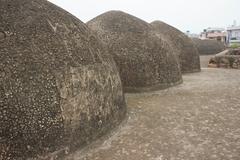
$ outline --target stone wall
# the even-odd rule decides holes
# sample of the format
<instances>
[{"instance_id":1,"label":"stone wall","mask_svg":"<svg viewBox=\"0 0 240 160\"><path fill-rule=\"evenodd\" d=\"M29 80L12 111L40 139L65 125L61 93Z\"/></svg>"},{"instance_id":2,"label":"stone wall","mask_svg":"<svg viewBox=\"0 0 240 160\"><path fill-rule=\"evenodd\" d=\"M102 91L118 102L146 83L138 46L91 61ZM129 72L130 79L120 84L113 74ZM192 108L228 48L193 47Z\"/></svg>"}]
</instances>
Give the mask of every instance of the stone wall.
<instances>
[{"instance_id":1,"label":"stone wall","mask_svg":"<svg viewBox=\"0 0 240 160\"><path fill-rule=\"evenodd\" d=\"M121 82L115 63L112 58L97 37L90 31L86 25L67 12L44 0L22 0L16 1L4 0L0 0L0 93L0 159L5 160L25 160L29 158L44 159L56 158L55 156L61 156L84 146L105 133L119 124L125 116L126 108Z\"/></svg>"},{"instance_id":2,"label":"stone wall","mask_svg":"<svg viewBox=\"0 0 240 160\"><path fill-rule=\"evenodd\" d=\"M110 11L99 16L91 20L87 24L101 39L108 48L110 53L112 54L117 64L120 74L124 89L127 92L133 92L146 91L166 88L170 86L178 84L182 82L181 73L177 60L170 45L159 37L157 37L152 28L148 23L138 18L123 12L119 11Z\"/></svg>"},{"instance_id":3,"label":"stone wall","mask_svg":"<svg viewBox=\"0 0 240 160\"><path fill-rule=\"evenodd\" d=\"M240 69L240 49L228 49L224 51L218 54L217 54L209 60L209 65L207 66L211 67L220 68L237 69Z\"/></svg>"}]
</instances>

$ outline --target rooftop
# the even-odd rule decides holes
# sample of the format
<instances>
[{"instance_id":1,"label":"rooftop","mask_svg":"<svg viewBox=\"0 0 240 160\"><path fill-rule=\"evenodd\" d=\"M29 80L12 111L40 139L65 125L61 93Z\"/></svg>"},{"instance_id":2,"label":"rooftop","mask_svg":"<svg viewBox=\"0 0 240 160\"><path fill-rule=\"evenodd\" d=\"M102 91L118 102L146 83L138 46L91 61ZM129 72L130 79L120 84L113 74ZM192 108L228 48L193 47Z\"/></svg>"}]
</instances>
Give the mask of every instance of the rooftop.
<instances>
[{"instance_id":1,"label":"rooftop","mask_svg":"<svg viewBox=\"0 0 240 160\"><path fill-rule=\"evenodd\" d=\"M208 29L207 27L207 32L214 31L224 31L226 29L222 28L214 27L213 28L209 27Z\"/></svg>"},{"instance_id":2,"label":"rooftop","mask_svg":"<svg viewBox=\"0 0 240 160\"><path fill-rule=\"evenodd\" d=\"M209 38L219 37L223 37L227 35L226 32L219 32L221 33L217 32L213 32L215 33L208 33L207 36Z\"/></svg>"},{"instance_id":3,"label":"rooftop","mask_svg":"<svg viewBox=\"0 0 240 160\"><path fill-rule=\"evenodd\" d=\"M240 26L232 26L227 28L228 32L230 30L240 30Z\"/></svg>"}]
</instances>

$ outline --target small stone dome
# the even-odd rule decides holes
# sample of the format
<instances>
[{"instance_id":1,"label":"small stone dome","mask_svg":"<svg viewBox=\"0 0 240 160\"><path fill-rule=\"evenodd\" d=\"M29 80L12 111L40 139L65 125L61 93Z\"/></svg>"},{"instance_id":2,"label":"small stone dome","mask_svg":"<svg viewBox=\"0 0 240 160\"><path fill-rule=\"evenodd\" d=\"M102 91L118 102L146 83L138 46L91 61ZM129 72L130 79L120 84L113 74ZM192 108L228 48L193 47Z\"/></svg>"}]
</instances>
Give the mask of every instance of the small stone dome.
<instances>
[{"instance_id":1,"label":"small stone dome","mask_svg":"<svg viewBox=\"0 0 240 160\"><path fill-rule=\"evenodd\" d=\"M202 40L198 38L194 38L192 39L196 46L198 50L200 55L207 55L216 54L221 52L226 49L225 45L223 45L225 44L216 40L211 40L205 39L207 40Z\"/></svg>"},{"instance_id":2,"label":"small stone dome","mask_svg":"<svg viewBox=\"0 0 240 160\"><path fill-rule=\"evenodd\" d=\"M123 84L124 90L127 92L137 92L153 90L166 88L170 86L178 84L182 82L181 72L178 64L177 59L174 55L171 47L164 41L157 37L152 28L148 23L140 19L126 13L119 11L110 11L99 16L91 20L87 24L100 38L108 48L110 53L112 54L120 72L120 76Z\"/></svg>"},{"instance_id":3,"label":"small stone dome","mask_svg":"<svg viewBox=\"0 0 240 160\"><path fill-rule=\"evenodd\" d=\"M112 58L97 37L88 28L85 24L70 14L45 0L20 0L16 1L6 0L0 0L0 114L0 159L22 159L35 158L50 159L56 156L63 155L87 144L105 133L110 129L118 125L125 116L126 108L121 82L116 65Z\"/></svg>"},{"instance_id":4,"label":"small stone dome","mask_svg":"<svg viewBox=\"0 0 240 160\"><path fill-rule=\"evenodd\" d=\"M151 23L151 24L157 34L168 42L174 48L174 52L177 56L178 55L180 63L182 73L200 72L200 59L199 54L194 44L190 38L186 35L177 29L161 21L155 21Z\"/></svg>"}]
</instances>

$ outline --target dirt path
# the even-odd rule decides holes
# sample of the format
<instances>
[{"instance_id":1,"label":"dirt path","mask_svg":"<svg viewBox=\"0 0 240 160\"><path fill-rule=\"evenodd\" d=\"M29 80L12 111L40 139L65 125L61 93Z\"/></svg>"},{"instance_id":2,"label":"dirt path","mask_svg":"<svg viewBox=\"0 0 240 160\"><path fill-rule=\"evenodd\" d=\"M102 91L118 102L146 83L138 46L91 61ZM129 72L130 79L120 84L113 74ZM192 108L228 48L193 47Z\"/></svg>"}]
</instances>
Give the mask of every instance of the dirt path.
<instances>
[{"instance_id":1,"label":"dirt path","mask_svg":"<svg viewBox=\"0 0 240 160\"><path fill-rule=\"evenodd\" d=\"M202 69L203 68L207 68L208 66L208 65L210 58L214 56L215 55L202 55L200 56L201 64Z\"/></svg>"},{"instance_id":2,"label":"dirt path","mask_svg":"<svg viewBox=\"0 0 240 160\"><path fill-rule=\"evenodd\" d=\"M203 69L201 73L188 74L184 76L184 84L166 90L142 94L129 94L126 96L129 109L128 121L112 135L104 140L100 140L86 149L69 156L66 160L240 160L240 154L240 79L240 70L212 69Z\"/></svg>"}]
</instances>

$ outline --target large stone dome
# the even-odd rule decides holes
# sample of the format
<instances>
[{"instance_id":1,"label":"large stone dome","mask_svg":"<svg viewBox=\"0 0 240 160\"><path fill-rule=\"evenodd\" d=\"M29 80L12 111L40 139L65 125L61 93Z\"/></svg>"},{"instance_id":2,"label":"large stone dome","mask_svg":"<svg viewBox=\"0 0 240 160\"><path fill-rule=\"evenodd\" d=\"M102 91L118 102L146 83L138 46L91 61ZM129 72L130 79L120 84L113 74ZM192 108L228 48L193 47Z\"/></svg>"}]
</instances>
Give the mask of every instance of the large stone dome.
<instances>
[{"instance_id":1,"label":"large stone dome","mask_svg":"<svg viewBox=\"0 0 240 160\"><path fill-rule=\"evenodd\" d=\"M118 124L124 117L126 112L126 108L119 75L115 63L111 57L106 51L101 43L88 28L86 25L70 14L50 3L45 0L0 0L0 114L0 159L15 159L24 160L30 157L38 157L49 159L53 156L67 153L90 142Z\"/></svg>"},{"instance_id":2,"label":"large stone dome","mask_svg":"<svg viewBox=\"0 0 240 160\"><path fill-rule=\"evenodd\" d=\"M186 35L177 29L161 21L155 21L151 23L151 24L158 35L167 41L174 49L174 53L179 56L179 57L181 68L182 73L187 73L196 72L200 71L200 61L199 54L194 44L190 38Z\"/></svg>"},{"instance_id":3,"label":"large stone dome","mask_svg":"<svg viewBox=\"0 0 240 160\"><path fill-rule=\"evenodd\" d=\"M156 36L152 29L151 25L145 22L140 19L126 13L119 11L110 11L99 16L91 20L87 24L92 30L96 32L108 48L110 53L112 54L116 62L120 72L120 76L123 84L123 86L126 92L132 92L145 91L165 88L182 82L181 72L177 62L177 59L174 55L171 47L167 43Z\"/></svg>"},{"instance_id":4,"label":"large stone dome","mask_svg":"<svg viewBox=\"0 0 240 160\"><path fill-rule=\"evenodd\" d=\"M221 52L226 49L225 45L223 45L225 44L216 40L211 40L205 39L207 40L202 40L197 38L193 38L193 42L194 42L198 50L200 55L207 55L216 54Z\"/></svg>"}]
</instances>

